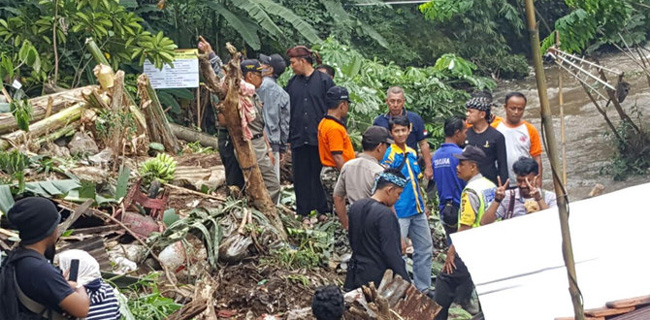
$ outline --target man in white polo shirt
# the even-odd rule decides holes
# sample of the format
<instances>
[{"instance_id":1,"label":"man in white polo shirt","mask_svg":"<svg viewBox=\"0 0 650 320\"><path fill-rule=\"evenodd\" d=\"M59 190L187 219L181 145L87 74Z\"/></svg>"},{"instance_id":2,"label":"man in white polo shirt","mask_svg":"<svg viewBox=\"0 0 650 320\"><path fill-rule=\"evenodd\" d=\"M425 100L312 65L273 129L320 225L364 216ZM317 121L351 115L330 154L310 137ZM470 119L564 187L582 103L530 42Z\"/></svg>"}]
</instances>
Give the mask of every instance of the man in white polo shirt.
<instances>
[{"instance_id":1,"label":"man in white polo shirt","mask_svg":"<svg viewBox=\"0 0 650 320\"><path fill-rule=\"evenodd\" d=\"M509 178L512 183L517 179L512 167L514 163L521 157L531 157L538 163L539 169L539 176L536 181L538 187L541 187L542 175L542 162L541 158L542 150L540 135L534 126L522 118L527 102L525 95L519 92L509 92L505 98L505 109L506 115L505 119L497 119L490 124L504 135L506 147Z\"/></svg>"}]
</instances>

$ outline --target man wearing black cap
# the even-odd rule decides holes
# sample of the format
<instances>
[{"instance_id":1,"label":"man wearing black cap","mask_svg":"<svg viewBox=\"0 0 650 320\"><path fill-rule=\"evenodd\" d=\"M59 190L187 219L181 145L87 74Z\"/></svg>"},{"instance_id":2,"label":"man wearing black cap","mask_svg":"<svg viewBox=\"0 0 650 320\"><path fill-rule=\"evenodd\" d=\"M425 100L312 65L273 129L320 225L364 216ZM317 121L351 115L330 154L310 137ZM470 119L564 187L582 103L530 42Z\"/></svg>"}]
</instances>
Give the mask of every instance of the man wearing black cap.
<instances>
[{"instance_id":1,"label":"man wearing black cap","mask_svg":"<svg viewBox=\"0 0 650 320\"><path fill-rule=\"evenodd\" d=\"M278 54L273 54L269 56L260 53L260 59L263 69L262 74L264 78L261 86L257 89L257 93L263 104L263 112L265 124L265 132L271 146L275 160L274 167L277 178L280 180L280 167L281 157L285 152L289 134L290 106L288 93L282 87L277 84L277 78L283 74L286 68L286 63L283 57Z\"/></svg>"},{"instance_id":2,"label":"man wearing black cap","mask_svg":"<svg viewBox=\"0 0 650 320\"><path fill-rule=\"evenodd\" d=\"M508 179L507 152L504 135L494 128L490 126L492 101L491 95L481 93L471 98L466 104L467 112L467 123L471 125L467 132L467 145L475 146L481 149L485 154L484 160L479 164L480 172L487 178L495 184L497 184L497 176L501 177L501 181L505 181Z\"/></svg>"},{"instance_id":3,"label":"man wearing black cap","mask_svg":"<svg viewBox=\"0 0 650 320\"><path fill-rule=\"evenodd\" d=\"M276 175L273 163L280 160L274 158L271 148L267 140L264 129L265 125L263 114L263 105L257 95L252 96L255 107L256 116L254 120L247 124L252 134L251 145L256 155L257 161L267 189L273 202L277 203L279 199L280 189L279 179ZM262 84L263 79L262 74L262 64L257 60L249 59L242 61L241 66L242 74L245 81L253 85L257 90Z\"/></svg>"},{"instance_id":4,"label":"man wearing black cap","mask_svg":"<svg viewBox=\"0 0 650 320\"><path fill-rule=\"evenodd\" d=\"M297 214L307 216L312 210L316 210L321 214L329 212L329 207L325 197L325 192L320 181L320 174L322 167L320 159L318 146L317 127L323 117L327 112L326 95L328 89L334 86L332 79L326 74L314 70L313 62L321 63L320 58L317 53L304 46L295 46L287 51L292 68L295 74L289 81L285 89L289 93L291 110L289 142L292 149L292 163L293 175L296 198Z\"/></svg>"},{"instance_id":5,"label":"man wearing black cap","mask_svg":"<svg viewBox=\"0 0 650 320\"><path fill-rule=\"evenodd\" d=\"M338 175L344 164L348 161L355 158L355 152L347 132L346 126L343 120L348 112L350 104L349 94L346 88L337 86L333 86L326 93L328 108L328 113L323 118L319 124L318 129L319 154L322 166L320 179L326 194L328 207L332 205L334 185L338 179Z\"/></svg>"},{"instance_id":6,"label":"man wearing black cap","mask_svg":"<svg viewBox=\"0 0 650 320\"><path fill-rule=\"evenodd\" d=\"M458 232L466 230L480 226L482 216L495 198L496 185L482 175L479 170L479 164L485 160L486 154L479 147L467 145L461 154L454 155L459 161L457 168L458 177L468 182L461 195L461 202L458 221ZM469 308L473 285L469 271L455 251L455 246L451 244L448 251L446 261L440 274L436 279L434 300L442 307L441 312L436 316L435 320L447 319L448 310L452 302L457 301L470 313L478 313L477 307Z\"/></svg>"},{"instance_id":7,"label":"man wearing black cap","mask_svg":"<svg viewBox=\"0 0 650 320\"><path fill-rule=\"evenodd\" d=\"M88 313L90 301L83 286L79 286L74 282L66 280L59 270L50 264L55 254L55 245L58 239L57 227L61 217L53 203L47 199L39 198L28 198L17 201L7 214L9 221L19 232L21 240L20 246L9 254L3 262L0 274L0 319L5 320L41 318L58 319L64 319L61 314L65 313L77 318L85 318Z\"/></svg>"},{"instance_id":8,"label":"man wearing black cap","mask_svg":"<svg viewBox=\"0 0 650 320\"><path fill-rule=\"evenodd\" d=\"M346 205L346 199L351 206L356 201L370 197L373 184L377 175L383 171L384 167L379 163L383 158L387 148L394 142L391 138L387 129L379 126L371 126L363 133L362 142L363 152L359 154L357 158L351 160L345 163L342 168L339 177L335 186L333 198L335 211L343 227L348 230L348 219Z\"/></svg>"}]
</instances>

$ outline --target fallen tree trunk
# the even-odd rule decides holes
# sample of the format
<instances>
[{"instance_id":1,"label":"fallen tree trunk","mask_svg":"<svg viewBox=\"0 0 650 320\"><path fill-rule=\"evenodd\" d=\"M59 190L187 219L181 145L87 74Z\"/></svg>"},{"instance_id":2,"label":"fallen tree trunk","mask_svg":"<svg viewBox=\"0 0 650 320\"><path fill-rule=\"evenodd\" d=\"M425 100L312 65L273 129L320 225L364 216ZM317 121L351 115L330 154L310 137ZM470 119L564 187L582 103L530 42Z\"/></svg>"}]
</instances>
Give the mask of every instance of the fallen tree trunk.
<instances>
[{"instance_id":1,"label":"fallen tree trunk","mask_svg":"<svg viewBox=\"0 0 650 320\"><path fill-rule=\"evenodd\" d=\"M151 85L148 78L144 73L138 77L138 93L141 98L141 108L146 115L148 133L150 141L160 143L165 146L166 151L175 155L180 149L178 142L175 136L172 132L171 128L155 91Z\"/></svg>"},{"instance_id":2,"label":"fallen tree trunk","mask_svg":"<svg viewBox=\"0 0 650 320\"><path fill-rule=\"evenodd\" d=\"M84 102L83 93L86 90L92 90L98 86L91 85L62 92L34 98L29 100L33 108L32 122L36 122L46 118L48 111L48 105L51 103L50 115L56 113L76 103ZM17 130L18 126L14 117L11 113L0 113L0 134L8 133Z\"/></svg>"},{"instance_id":3,"label":"fallen tree trunk","mask_svg":"<svg viewBox=\"0 0 650 320\"><path fill-rule=\"evenodd\" d=\"M227 90L222 109L222 113L226 122L226 126L236 151L239 164L243 172L246 179L246 183L245 190L254 207L263 213L268 217L271 224L278 232L278 237L283 240L287 240L287 235L274 203L272 202L258 165L256 156L252 149L250 141L244 139L239 109L239 87L242 76L240 67L241 55L233 46L228 43L227 46L231 54L231 59L226 67L227 74L225 80L227 83ZM205 79L215 79L215 73L209 63L207 56L203 54L200 58L202 68L201 71ZM224 91L216 81L205 82L207 87L212 91L216 93Z\"/></svg>"},{"instance_id":4,"label":"fallen tree trunk","mask_svg":"<svg viewBox=\"0 0 650 320\"><path fill-rule=\"evenodd\" d=\"M40 121L31 124L28 133L22 130L18 130L2 136L0 142L0 150L6 150L15 145L23 144L29 140L39 138L45 135L49 132L54 132L63 127L80 119L87 103L82 102L75 105Z\"/></svg>"},{"instance_id":5,"label":"fallen tree trunk","mask_svg":"<svg viewBox=\"0 0 650 320\"><path fill-rule=\"evenodd\" d=\"M205 133L194 130L190 128L179 125L178 124L170 123L170 127L175 136L180 139L189 142L198 142L204 147L210 147L217 151L218 148L218 141L216 137L209 135Z\"/></svg>"}]
</instances>

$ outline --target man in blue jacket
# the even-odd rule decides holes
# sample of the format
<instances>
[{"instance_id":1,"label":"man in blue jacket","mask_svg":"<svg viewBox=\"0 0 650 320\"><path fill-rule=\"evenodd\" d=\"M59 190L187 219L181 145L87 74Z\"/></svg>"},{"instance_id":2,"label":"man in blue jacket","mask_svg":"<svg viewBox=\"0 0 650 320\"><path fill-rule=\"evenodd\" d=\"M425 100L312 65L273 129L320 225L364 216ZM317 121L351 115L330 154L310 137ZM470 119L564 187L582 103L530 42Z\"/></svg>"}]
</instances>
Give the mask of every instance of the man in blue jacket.
<instances>
[{"instance_id":1,"label":"man in blue jacket","mask_svg":"<svg viewBox=\"0 0 650 320\"><path fill-rule=\"evenodd\" d=\"M449 235L457 230L458 211L460 207L460 199L462 190L465 188L466 182L458 177L456 171L459 161L454 155L462 153L461 145L462 147L466 139L467 126L465 121L457 117L451 117L445 121L444 125L445 141L435 153L432 160L434 173L434 179L436 183L439 202L439 209L440 217L448 237L448 245L449 243Z\"/></svg>"}]
</instances>

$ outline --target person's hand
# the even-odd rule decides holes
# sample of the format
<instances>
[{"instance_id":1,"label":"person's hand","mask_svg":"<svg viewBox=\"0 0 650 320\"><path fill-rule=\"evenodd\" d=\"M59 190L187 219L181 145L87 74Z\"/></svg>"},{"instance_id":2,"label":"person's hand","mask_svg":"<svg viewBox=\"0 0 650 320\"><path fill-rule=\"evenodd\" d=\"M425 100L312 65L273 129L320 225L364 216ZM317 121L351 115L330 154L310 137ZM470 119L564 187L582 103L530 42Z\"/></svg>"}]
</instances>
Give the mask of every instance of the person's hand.
<instances>
[{"instance_id":1,"label":"person's hand","mask_svg":"<svg viewBox=\"0 0 650 320\"><path fill-rule=\"evenodd\" d=\"M424 171L424 176L426 180L431 180L433 176L433 171L432 167L428 166L427 166Z\"/></svg>"},{"instance_id":2,"label":"person's hand","mask_svg":"<svg viewBox=\"0 0 650 320\"><path fill-rule=\"evenodd\" d=\"M199 40L198 47L199 51L206 54L213 52L212 48L209 42L205 40L202 36L199 36L200 42Z\"/></svg>"},{"instance_id":3,"label":"person's hand","mask_svg":"<svg viewBox=\"0 0 650 320\"><path fill-rule=\"evenodd\" d=\"M426 206L425 205L425 210L424 212L427 218L431 217L430 216L430 209Z\"/></svg>"},{"instance_id":4,"label":"person's hand","mask_svg":"<svg viewBox=\"0 0 650 320\"><path fill-rule=\"evenodd\" d=\"M285 153L280 153L280 162L281 164L285 163Z\"/></svg>"},{"instance_id":5,"label":"person's hand","mask_svg":"<svg viewBox=\"0 0 650 320\"><path fill-rule=\"evenodd\" d=\"M268 154L269 157L272 165L275 165L275 161L276 161L274 154L272 151L269 151Z\"/></svg>"},{"instance_id":6,"label":"person's hand","mask_svg":"<svg viewBox=\"0 0 650 320\"><path fill-rule=\"evenodd\" d=\"M75 290L77 290L79 286L79 284L77 282L73 281L67 281L71 288Z\"/></svg>"},{"instance_id":7,"label":"person's hand","mask_svg":"<svg viewBox=\"0 0 650 320\"><path fill-rule=\"evenodd\" d=\"M401 237L401 247L402 255L406 255L407 244L405 238L403 237Z\"/></svg>"},{"instance_id":8,"label":"person's hand","mask_svg":"<svg viewBox=\"0 0 650 320\"><path fill-rule=\"evenodd\" d=\"M495 199L497 202L501 202L505 197L507 188L508 188L509 183L509 179L506 180L505 184L502 184L499 176L497 176L498 187L497 188L495 192Z\"/></svg>"},{"instance_id":9,"label":"person's hand","mask_svg":"<svg viewBox=\"0 0 650 320\"><path fill-rule=\"evenodd\" d=\"M443 266L442 271L443 273L452 274L456 268L456 266L454 262L454 259L455 253L448 252L445 262Z\"/></svg>"},{"instance_id":10,"label":"person's hand","mask_svg":"<svg viewBox=\"0 0 650 320\"><path fill-rule=\"evenodd\" d=\"M529 194L536 200L534 201L538 201L542 200L541 194L539 190L539 188L537 188L537 175L533 180L532 184L526 176L526 183L529 189Z\"/></svg>"}]
</instances>

